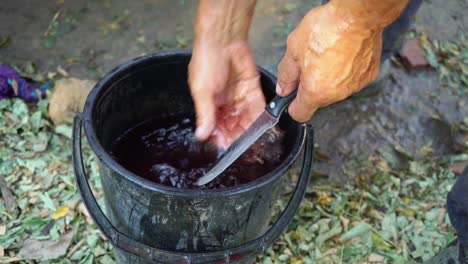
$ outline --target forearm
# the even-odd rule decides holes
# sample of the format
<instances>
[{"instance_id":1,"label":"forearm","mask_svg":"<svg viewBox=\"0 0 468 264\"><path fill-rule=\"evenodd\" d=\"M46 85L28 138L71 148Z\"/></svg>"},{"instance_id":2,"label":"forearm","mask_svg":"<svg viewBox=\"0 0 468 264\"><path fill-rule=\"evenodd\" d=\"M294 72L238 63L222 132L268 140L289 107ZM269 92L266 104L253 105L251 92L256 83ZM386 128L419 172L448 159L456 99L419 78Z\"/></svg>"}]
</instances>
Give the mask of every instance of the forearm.
<instances>
[{"instance_id":1,"label":"forearm","mask_svg":"<svg viewBox=\"0 0 468 264\"><path fill-rule=\"evenodd\" d=\"M382 29L397 19L410 0L330 0L329 5L333 7L336 13L351 24L355 24L365 28L374 29Z\"/></svg>"},{"instance_id":2,"label":"forearm","mask_svg":"<svg viewBox=\"0 0 468 264\"><path fill-rule=\"evenodd\" d=\"M201 39L205 42L213 41L219 44L227 44L239 41L243 41L247 40L248 32L254 11L256 0L200 0L195 25L195 43Z\"/></svg>"}]
</instances>

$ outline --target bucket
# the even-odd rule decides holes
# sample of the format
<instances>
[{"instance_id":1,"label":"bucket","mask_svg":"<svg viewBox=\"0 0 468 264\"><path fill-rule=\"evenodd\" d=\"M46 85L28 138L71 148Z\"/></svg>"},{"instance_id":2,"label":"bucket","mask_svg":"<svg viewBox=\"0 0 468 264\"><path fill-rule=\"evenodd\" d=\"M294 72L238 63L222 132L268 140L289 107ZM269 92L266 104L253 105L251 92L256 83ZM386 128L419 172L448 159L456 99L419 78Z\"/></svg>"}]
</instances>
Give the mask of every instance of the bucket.
<instances>
[{"instance_id":1,"label":"bucket","mask_svg":"<svg viewBox=\"0 0 468 264\"><path fill-rule=\"evenodd\" d=\"M296 122L284 113L279 124L286 132L286 146L287 154L281 164L267 175L249 183L233 187L210 190L183 190L156 184L129 171L114 160L109 153L111 144L122 133L142 121L156 117L158 113L168 113L193 114L193 106L187 81L187 69L191 54L187 51L158 53L135 59L116 68L99 81L88 96L83 113L75 115L73 131L73 163L78 187L84 203L97 226L113 245L117 263L245 263L265 251L279 236L293 218L305 193L311 174L313 143L313 132L310 127ZM92 192L84 169L81 150L81 132L82 126L88 142L99 161L99 171L103 189L106 213L101 210ZM287 206L275 223L269 226L273 207L283 188L283 181L286 177L285 173L289 170L300 154L302 149L304 154L302 168L298 182ZM262 88L267 99L274 97L275 77L260 67Z\"/></svg>"}]
</instances>

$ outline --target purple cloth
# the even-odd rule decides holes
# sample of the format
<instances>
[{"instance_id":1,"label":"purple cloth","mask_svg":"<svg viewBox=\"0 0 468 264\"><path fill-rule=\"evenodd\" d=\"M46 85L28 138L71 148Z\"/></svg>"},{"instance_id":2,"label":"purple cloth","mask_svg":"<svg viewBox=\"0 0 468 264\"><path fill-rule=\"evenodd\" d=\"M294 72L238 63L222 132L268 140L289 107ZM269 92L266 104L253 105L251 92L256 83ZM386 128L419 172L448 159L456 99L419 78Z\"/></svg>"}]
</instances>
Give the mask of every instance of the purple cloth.
<instances>
[{"instance_id":1,"label":"purple cloth","mask_svg":"<svg viewBox=\"0 0 468 264\"><path fill-rule=\"evenodd\" d=\"M46 94L46 90L50 85L44 85L36 89L34 88L12 68L8 66L0 64L0 100L6 98L16 97L20 97L27 102L36 102L40 98L45 98Z\"/></svg>"}]
</instances>

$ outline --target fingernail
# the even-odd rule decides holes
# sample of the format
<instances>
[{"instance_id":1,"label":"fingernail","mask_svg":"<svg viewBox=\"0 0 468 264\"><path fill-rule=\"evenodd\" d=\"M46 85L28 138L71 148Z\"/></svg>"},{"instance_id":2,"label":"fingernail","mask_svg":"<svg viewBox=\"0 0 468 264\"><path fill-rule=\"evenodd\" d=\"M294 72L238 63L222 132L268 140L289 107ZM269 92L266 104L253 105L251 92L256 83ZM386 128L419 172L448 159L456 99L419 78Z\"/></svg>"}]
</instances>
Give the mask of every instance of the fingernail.
<instances>
[{"instance_id":1,"label":"fingernail","mask_svg":"<svg viewBox=\"0 0 468 264\"><path fill-rule=\"evenodd\" d=\"M203 141L204 140L208 139L214 127L213 125L208 122L205 122L198 126L195 132L195 134L196 138Z\"/></svg>"},{"instance_id":2,"label":"fingernail","mask_svg":"<svg viewBox=\"0 0 468 264\"><path fill-rule=\"evenodd\" d=\"M277 82L276 87L276 93L280 95L282 94L282 89Z\"/></svg>"},{"instance_id":3,"label":"fingernail","mask_svg":"<svg viewBox=\"0 0 468 264\"><path fill-rule=\"evenodd\" d=\"M204 140L205 138L206 130L206 126L205 126L201 125L203 126L198 127L195 132L195 137L200 140Z\"/></svg>"}]
</instances>

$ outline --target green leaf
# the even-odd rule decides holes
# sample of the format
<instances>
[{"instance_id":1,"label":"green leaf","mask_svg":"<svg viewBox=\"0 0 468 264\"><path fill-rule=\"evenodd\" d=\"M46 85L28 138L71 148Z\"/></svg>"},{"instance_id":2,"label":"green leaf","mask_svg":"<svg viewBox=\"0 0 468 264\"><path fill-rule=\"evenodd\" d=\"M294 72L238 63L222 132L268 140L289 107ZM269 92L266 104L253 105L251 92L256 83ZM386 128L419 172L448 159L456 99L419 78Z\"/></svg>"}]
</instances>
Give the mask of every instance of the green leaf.
<instances>
[{"instance_id":1,"label":"green leaf","mask_svg":"<svg viewBox=\"0 0 468 264\"><path fill-rule=\"evenodd\" d=\"M41 193L40 195L39 193L39 198L43 201L47 209L48 208L51 212L55 212L56 211L56 207L49 195L46 193Z\"/></svg>"},{"instance_id":2,"label":"green leaf","mask_svg":"<svg viewBox=\"0 0 468 264\"><path fill-rule=\"evenodd\" d=\"M269 257L264 257L263 262L263 264L273 264L273 262L271 258Z\"/></svg>"},{"instance_id":3,"label":"green leaf","mask_svg":"<svg viewBox=\"0 0 468 264\"><path fill-rule=\"evenodd\" d=\"M80 262L78 263L83 264L93 264L94 260L94 255L92 254L87 255L84 259L80 260Z\"/></svg>"},{"instance_id":4,"label":"green leaf","mask_svg":"<svg viewBox=\"0 0 468 264\"><path fill-rule=\"evenodd\" d=\"M287 261L289 259L289 255L285 254L281 254L278 258L278 260L283 261Z\"/></svg>"},{"instance_id":5,"label":"green leaf","mask_svg":"<svg viewBox=\"0 0 468 264\"><path fill-rule=\"evenodd\" d=\"M42 113L40 111L36 111L31 117L31 119L30 119L32 131L35 132L39 131L39 130L42 126Z\"/></svg>"},{"instance_id":6,"label":"green leaf","mask_svg":"<svg viewBox=\"0 0 468 264\"><path fill-rule=\"evenodd\" d=\"M396 239L397 237L397 230L395 225L396 223L396 214L394 213L390 213L392 214L385 215L382 221L381 225L382 231L380 232L382 236L386 239L392 239L390 238Z\"/></svg>"},{"instance_id":7,"label":"green leaf","mask_svg":"<svg viewBox=\"0 0 468 264\"><path fill-rule=\"evenodd\" d=\"M340 239L342 241L346 241L351 239L355 237L358 237L368 232L370 232L371 228L369 224L362 222L361 223L357 225L341 236Z\"/></svg>"},{"instance_id":8,"label":"green leaf","mask_svg":"<svg viewBox=\"0 0 468 264\"><path fill-rule=\"evenodd\" d=\"M40 111L44 117L48 117L48 101L49 100L45 99L43 100L42 100L37 103L38 111Z\"/></svg>"},{"instance_id":9,"label":"green leaf","mask_svg":"<svg viewBox=\"0 0 468 264\"><path fill-rule=\"evenodd\" d=\"M11 108L12 114L20 120L20 126L21 126L27 123L29 119L28 109L26 104L21 100L19 99L15 99L12 107Z\"/></svg>"},{"instance_id":10,"label":"green leaf","mask_svg":"<svg viewBox=\"0 0 468 264\"><path fill-rule=\"evenodd\" d=\"M434 68L437 68L438 64L437 56L436 55L432 49L430 45L431 44L423 44L422 46L425 53L426 58L431 66Z\"/></svg>"},{"instance_id":11,"label":"green leaf","mask_svg":"<svg viewBox=\"0 0 468 264\"><path fill-rule=\"evenodd\" d=\"M332 229L319 235L316 239L316 243L319 245L320 245L327 240L332 237L341 233L342 232L342 228L338 221L338 223L335 225L334 225Z\"/></svg>"},{"instance_id":12,"label":"green leaf","mask_svg":"<svg viewBox=\"0 0 468 264\"><path fill-rule=\"evenodd\" d=\"M109 255L105 255L101 258L100 258L99 262L102 264L114 264L116 263L114 259L110 256Z\"/></svg>"},{"instance_id":13,"label":"green leaf","mask_svg":"<svg viewBox=\"0 0 468 264\"><path fill-rule=\"evenodd\" d=\"M42 42L43 46L48 49L53 48L55 45L57 40L57 36L55 35L49 35L45 36Z\"/></svg>"},{"instance_id":14,"label":"green leaf","mask_svg":"<svg viewBox=\"0 0 468 264\"><path fill-rule=\"evenodd\" d=\"M59 125L55 127L55 133L62 135L69 139L73 138L72 137L72 130L71 126L67 125Z\"/></svg>"},{"instance_id":15,"label":"green leaf","mask_svg":"<svg viewBox=\"0 0 468 264\"><path fill-rule=\"evenodd\" d=\"M40 157L33 159L24 160L24 166L30 170L31 172L35 172L46 169L47 165L47 163L45 160Z\"/></svg>"},{"instance_id":16,"label":"green leaf","mask_svg":"<svg viewBox=\"0 0 468 264\"><path fill-rule=\"evenodd\" d=\"M24 221L23 226L24 228L33 229L38 229L49 222L50 221L46 219L42 219L38 217L35 217Z\"/></svg>"},{"instance_id":17,"label":"green leaf","mask_svg":"<svg viewBox=\"0 0 468 264\"><path fill-rule=\"evenodd\" d=\"M414 173L415 175L420 176L424 175L428 172L427 171L428 166L427 165L417 161L411 161L410 164L410 169L409 167L410 172Z\"/></svg>"},{"instance_id":18,"label":"green leaf","mask_svg":"<svg viewBox=\"0 0 468 264\"><path fill-rule=\"evenodd\" d=\"M99 239L99 237L95 234L92 234L88 235L86 239L88 246L92 247L91 248L95 247Z\"/></svg>"},{"instance_id":19,"label":"green leaf","mask_svg":"<svg viewBox=\"0 0 468 264\"><path fill-rule=\"evenodd\" d=\"M11 40L10 36L5 36L1 38L0 39L0 49L3 48L7 47L11 41Z\"/></svg>"}]
</instances>

